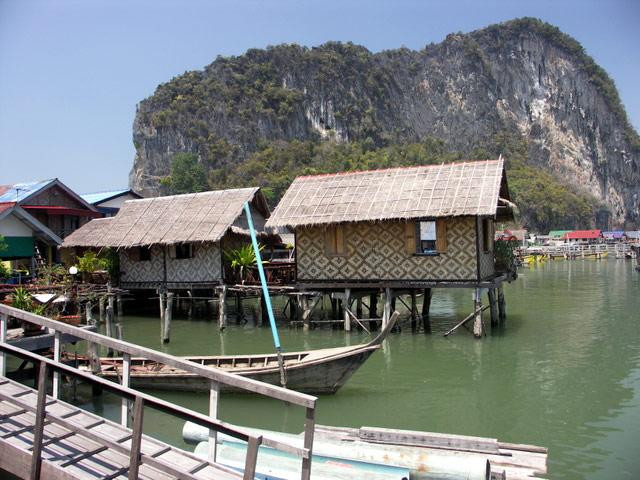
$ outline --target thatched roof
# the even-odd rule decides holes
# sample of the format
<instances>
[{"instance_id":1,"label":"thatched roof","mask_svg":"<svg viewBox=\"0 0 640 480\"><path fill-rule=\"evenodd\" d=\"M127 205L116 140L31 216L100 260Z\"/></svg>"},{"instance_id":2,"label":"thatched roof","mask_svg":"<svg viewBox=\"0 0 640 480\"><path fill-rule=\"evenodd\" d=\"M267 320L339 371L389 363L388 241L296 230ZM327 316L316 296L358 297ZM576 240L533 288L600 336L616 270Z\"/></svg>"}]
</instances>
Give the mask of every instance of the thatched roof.
<instances>
[{"instance_id":1,"label":"thatched roof","mask_svg":"<svg viewBox=\"0 0 640 480\"><path fill-rule=\"evenodd\" d=\"M250 202L265 217L269 217L269 211L264 197L258 188L238 189L206 192L126 201L115 217L93 220L74 232L65 239L62 247L127 247L158 244L171 244L189 242L218 242L243 213L244 202Z\"/></svg>"},{"instance_id":2,"label":"thatched roof","mask_svg":"<svg viewBox=\"0 0 640 480\"><path fill-rule=\"evenodd\" d=\"M503 159L425 166L397 168L380 170L298 177L291 185L267 222L268 227L292 227L346 222L476 215L494 216L498 211L499 197L509 201Z\"/></svg>"}]
</instances>

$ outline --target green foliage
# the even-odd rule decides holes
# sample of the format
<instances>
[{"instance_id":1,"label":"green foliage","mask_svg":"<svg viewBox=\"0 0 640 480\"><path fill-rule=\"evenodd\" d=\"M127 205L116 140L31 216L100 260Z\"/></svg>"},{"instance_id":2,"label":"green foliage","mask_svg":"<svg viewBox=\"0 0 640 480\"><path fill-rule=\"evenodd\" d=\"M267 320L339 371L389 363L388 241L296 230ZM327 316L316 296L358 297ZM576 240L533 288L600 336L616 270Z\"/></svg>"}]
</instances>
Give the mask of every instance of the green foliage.
<instances>
[{"instance_id":1,"label":"green foliage","mask_svg":"<svg viewBox=\"0 0 640 480\"><path fill-rule=\"evenodd\" d=\"M1 253L6 250L7 250L8 246L3 235L0 235L0 253Z\"/></svg>"},{"instance_id":2,"label":"green foliage","mask_svg":"<svg viewBox=\"0 0 640 480\"><path fill-rule=\"evenodd\" d=\"M63 265L57 264L53 264L51 265L46 265L38 270L38 283L42 285L51 285L55 283L58 283L63 281L67 273L67 271Z\"/></svg>"},{"instance_id":3,"label":"green foliage","mask_svg":"<svg viewBox=\"0 0 640 480\"><path fill-rule=\"evenodd\" d=\"M171 172L170 176L166 177L161 183L166 186L171 194L179 194L205 191L208 187L207 182L207 177L205 169L198 161L197 155L190 153L179 153L174 156L171 166Z\"/></svg>"},{"instance_id":4,"label":"green foliage","mask_svg":"<svg viewBox=\"0 0 640 480\"><path fill-rule=\"evenodd\" d=\"M33 310L34 306L33 300L30 294L26 289L22 287L17 287L14 291L12 295L12 307L16 308L30 312Z\"/></svg>"},{"instance_id":5,"label":"green foliage","mask_svg":"<svg viewBox=\"0 0 640 480\"><path fill-rule=\"evenodd\" d=\"M11 274L11 270L6 266L4 262L0 261L0 279L8 278Z\"/></svg>"},{"instance_id":6,"label":"green foliage","mask_svg":"<svg viewBox=\"0 0 640 480\"><path fill-rule=\"evenodd\" d=\"M515 256L514 251L518 246L520 242L514 241L496 240L494 244L494 250L496 269L500 272L507 272L515 270Z\"/></svg>"},{"instance_id":7,"label":"green foliage","mask_svg":"<svg viewBox=\"0 0 640 480\"><path fill-rule=\"evenodd\" d=\"M85 254L77 258L78 264L78 269L80 272L91 273L101 270L108 270L110 265L109 259L98 256L95 251L87 251Z\"/></svg>"},{"instance_id":8,"label":"green foliage","mask_svg":"<svg viewBox=\"0 0 640 480\"><path fill-rule=\"evenodd\" d=\"M249 267L256 265L256 256L252 244L247 244L235 249L224 251L225 259L229 262L231 267L235 270L238 269L241 281L245 282L245 273ZM261 252L264 248L264 245L259 245L258 247Z\"/></svg>"}]
</instances>

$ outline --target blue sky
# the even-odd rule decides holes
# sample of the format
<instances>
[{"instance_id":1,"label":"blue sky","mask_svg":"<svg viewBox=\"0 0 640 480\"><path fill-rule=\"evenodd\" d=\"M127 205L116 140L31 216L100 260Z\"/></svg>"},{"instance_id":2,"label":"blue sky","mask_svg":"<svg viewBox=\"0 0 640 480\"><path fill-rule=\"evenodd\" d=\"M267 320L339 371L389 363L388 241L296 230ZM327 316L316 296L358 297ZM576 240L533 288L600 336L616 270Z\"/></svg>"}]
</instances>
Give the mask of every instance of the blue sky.
<instances>
[{"instance_id":1,"label":"blue sky","mask_svg":"<svg viewBox=\"0 0 640 480\"><path fill-rule=\"evenodd\" d=\"M629 116L637 130L640 125L640 95L636 86L640 74L639 45L640 1L553 0L433 1L298 1L111 0L0 0L0 184L56 177L80 193L125 187L134 156L131 130L137 102L152 94L156 86L188 70L200 69L220 55L240 55L249 48L293 42L311 46L331 40L352 41L375 51L403 46L418 49L431 42L440 42L449 32L465 32L520 16L534 16L549 22L576 38L616 82Z\"/></svg>"}]
</instances>

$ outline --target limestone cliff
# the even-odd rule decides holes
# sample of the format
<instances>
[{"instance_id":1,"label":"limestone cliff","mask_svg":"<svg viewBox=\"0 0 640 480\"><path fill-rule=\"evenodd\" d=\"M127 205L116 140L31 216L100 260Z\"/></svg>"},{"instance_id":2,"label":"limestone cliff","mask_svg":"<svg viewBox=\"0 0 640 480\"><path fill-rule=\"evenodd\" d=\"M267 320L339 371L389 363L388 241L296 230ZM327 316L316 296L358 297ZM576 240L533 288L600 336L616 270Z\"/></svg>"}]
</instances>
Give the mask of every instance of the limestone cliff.
<instances>
[{"instance_id":1,"label":"limestone cliff","mask_svg":"<svg viewBox=\"0 0 640 480\"><path fill-rule=\"evenodd\" d=\"M450 34L443 42L415 51L404 48L374 53L353 44L329 43L313 49L289 45L250 50L240 57L218 58L202 71L188 72L158 87L154 95L139 103L134 124L135 161L130 176L130 187L149 195L162 191L158 180L169 173L173 154L185 151L196 153L207 168L237 164L268 141L309 140L343 142L359 141L377 147L432 138L441 139L449 149L468 154L498 133L507 131L528 139L528 163L549 171L554 177L591 193L602 203L600 226L640 225L640 140L628 121L614 85L605 72L586 55L578 43L554 27L534 19L519 19L466 34Z\"/></svg>"}]
</instances>

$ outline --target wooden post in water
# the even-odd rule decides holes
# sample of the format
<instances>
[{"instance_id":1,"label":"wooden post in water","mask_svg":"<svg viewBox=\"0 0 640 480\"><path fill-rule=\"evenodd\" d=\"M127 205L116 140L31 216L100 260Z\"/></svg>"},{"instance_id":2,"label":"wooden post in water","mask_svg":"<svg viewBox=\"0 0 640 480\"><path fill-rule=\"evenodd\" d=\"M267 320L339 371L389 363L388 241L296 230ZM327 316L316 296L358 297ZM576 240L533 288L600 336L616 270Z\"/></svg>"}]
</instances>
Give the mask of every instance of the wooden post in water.
<instances>
[{"instance_id":1,"label":"wooden post in water","mask_svg":"<svg viewBox=\"0 0 640 480\"><path fill-rule=\"evenodd\" d=\"M377 311L378 311L377 305L378 301L378 294L373 292L370 296L369 311L369 318L374 319L378 317ZM377 329L377 322L373 320L369 321L370 330L373 331Z\"/></svg>"},{"instance_id":2,"label":"wooden post in water","mask_svg":"<svg viewBox=\"0 0 640 480\"><path fill-rule=\"evenodd\" d=\"M389 321L392 309L392 292L390 288L385 288L385 301L383 310L382 323L382 329L384 329Z\"/></svg>"},{"instance_id":3,"label":"wooden post in water","mask_svg":"<svg viewBox=\"0 0 640 480\"><path fill-rule=\"evenodd\" d=\"M113 306L114 302L114 298L112 294L109 294L108 299L108 303L106 311L106 316L105 331L107 336L113 338L115 337L114 312ZM107 356L112 357L114 353L112 349L108 348L107 352Z\"/></svg>"},{"instance_id":4,"label":"wooden post in water","mask_svg":"<svg viewBox=\"0 0 640 480\"><path fill-rule=\"evenodd\" d=\"M123 307L122 298L120 294L118 294L116 298L116 302L117 314L118 317L122 317L123 315Z\"/></svg>"},{"instance_id":5,"label":"wooden post in water","mask_svg":"<svg viewBox=\"0 0 640 480\"><path fill-rule=\"evenodd\" d=\"M433 292L431 288L425 288L423 293L422 316L423 325L424 333L431 333L430 308L432 297Z\"/></svg>"},{"instance_id":6,"label":"wooden post in water","mask_svg":"<svg viewBox=\"0 0 640 480\"><path fill-rule=\"evenodd\" d=\"M478 338L482 337L483 333L482 313L481 306L482 308L481 293L481 289L477 287L474 291L474 311L476 312L474 320L473 331L474 337Z\"/></svg>"},{"instance_id":7,"label":"wooden post in water","mask_svg":"<svg viewBox=\"0 0 640 480\"><path fill-rule=\"evenodd\" d=\"M219 385L216 381L211 381L209 401L209 416L214 419L218 419L219 397ZM209 446L208 453L209 451L209 460L215 463L217 454L217 431L210 429L208 442Z\"/></svg>"},{"instance_id":8,"label":"wooden post in water","mask_svg":"<svg viewBox=\"0 0 640 480\"><path fill-rule=\"evenodd\" d=\"M89 325L94 324L94 320L92 314L92 306L91 301L87 301L85 304L85 308L86 322Z\"/></svg>"},{"instance_id":9,"label":"wooden post in water","mask_svg":"<svg viewBox=\"0 0 640 480\"><path fill-rule=\"evenodd\" d=\"M499 319L500 323L503 323L506 319L506 306L503 288L502 283L498 288L497 297L498 295L498 301Z\"/></svg>"},{"instance_id":10,"label":"wooden post in water","mask_svg":"<svg viewBox=\"0 0 640 480\"><path fill-rule=\"evenodd\" d=\"M219 330L221 331L225 329L227 325L226 308L226 285L222 285L218 290L219 300L218 318Z\"/></svg>"},{"instance_id":11,"label":"wooden post in water","mask_svg":"<svg viewBox=\"0 0 640 480\"><path fill-rule=\"evenodd\" d=\"M337 320L338 318L338 302L337 298L334 298L333 294L330 294L331 303L332 315L332 320Z\"/></svg>"},{"instance_id":12,"label":"wooden post in water","mask_svg":"<svg viewBox=\"0 0 640 480\"><path fill-rule=\"evenodd\" d=\"M169 291L166 295L167 296L165 313L164 317L163 328L162 343L170 343L170 333L173 307L174 293Z\"/></svg>"},{"instance_id":13,"label":"wooden post in water","mask_svg":"<svg viewBox=\"0 0 640 480\"><path fill-rule=\"evenodd\" d=\"M363 318L363 311L362 306L363 304L361 295L359 295L356 300L356 315L358 318L359 319Z\"/></svg>"},{"instance_id":14,"label":"wooden post in water","mask_svg":"<svg viewBox=\"0 0 640 480\"><path fill-rule=\"evenodd\" d=\"M165 293L163 289L158 289L159 299L160 318L161 330L161 340L162 338L164 325L165 309Z\"/></svg>"},{"instance_id":15,"label":"wooden post in water","mask_svg":"<svg viewBox=\"0 0 640 480\"><path fill-rule=\"evenodd\" d=\"M348 287L344 292L343 307L344 323L344 327L345 331L350 332L351 330L351 319L348 311L350 306L350 295L351 291Z\"/></svg>"},{"instance_id":16,"label":"wooden post in water","mask_svg":"<svg viewBox=\"0 0 640 480\"><path fill-rule=\"evenodd\" d=\"M491 326L498 326L498 310L496 294L496 288L488 288L488 299L490 306L490 310Z\"/></svg>"},{"instance_id":17,"label":"wooden post in water","mask_svg":"<svg viewBox=\"0 0 640 480\"><path fill-rule=\"evenodd\" d=\"M303 330L308 331L310 327L310 321L311 311L309 303L309 299L308 296L303 294L299 297L302 303L303 314L302 312Z\"/></svg>"},{"instance_id":18,"label":"wooden post in water","mask_svg":"<svg viewBox=\"0 0 640 480\"><path fill-rule=\"evenodd\" d=\"M417 330L417 319L418 315L416 301L416 293L415 289L411 289L410 297L411 301L410 305L411 307L411 327L413 333Z\"/></svg>"},{"instance_id":19,"label":"wooden post in water","mask_svg":"<svg viewBox=\"0 0 640 480\"><path fill-rule=\"evenodd\" d=\"M101 322L105 320L105 306L106 298L103 294L99 299L99 321Z\"/></svg>"},{"instance_id":20,"label":"wooden post in water","mask_svg":"<svg viewBox=\"0 0 640 480\"><path fill-rule=\"evenodd\" d=\"M245 318L241 292L237 292L236 295L236 322L240 322L241 321Z\"/></svg>"}]
</instances>

